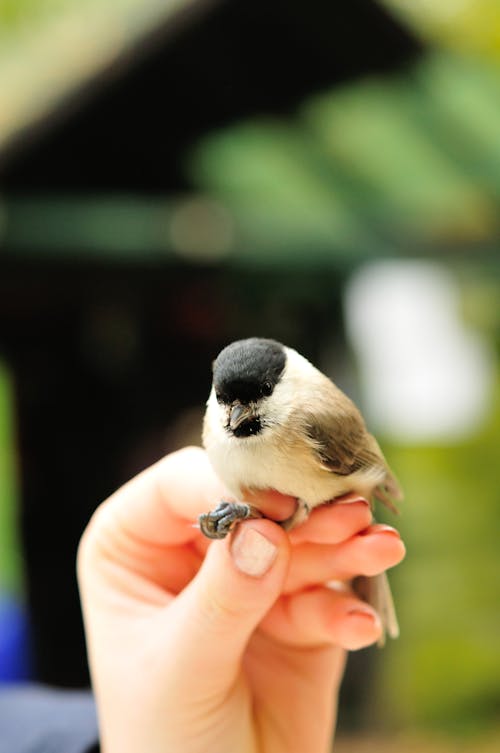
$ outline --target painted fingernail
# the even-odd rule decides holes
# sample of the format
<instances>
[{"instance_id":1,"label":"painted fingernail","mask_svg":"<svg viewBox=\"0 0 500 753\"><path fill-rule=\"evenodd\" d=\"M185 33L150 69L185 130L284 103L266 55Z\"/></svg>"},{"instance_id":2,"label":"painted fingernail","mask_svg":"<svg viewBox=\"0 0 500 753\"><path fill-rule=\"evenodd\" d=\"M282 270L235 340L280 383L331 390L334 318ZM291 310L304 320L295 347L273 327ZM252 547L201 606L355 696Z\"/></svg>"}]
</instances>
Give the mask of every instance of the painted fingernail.
<instances>
[{"instance_id":1,"label":"painted fingernail","mask_svg":"<svg viewBox=\"0 0 500 753\"><path fill-rule=\"evenodd\" d=\"M231 551L234 563L239 570L245 574L255 577L261 577L269 570L275 559L277 554L277 547L263 535L254 529L246 526L239 526L235 534L231 544Z\"/></svg>"}]
</instances>

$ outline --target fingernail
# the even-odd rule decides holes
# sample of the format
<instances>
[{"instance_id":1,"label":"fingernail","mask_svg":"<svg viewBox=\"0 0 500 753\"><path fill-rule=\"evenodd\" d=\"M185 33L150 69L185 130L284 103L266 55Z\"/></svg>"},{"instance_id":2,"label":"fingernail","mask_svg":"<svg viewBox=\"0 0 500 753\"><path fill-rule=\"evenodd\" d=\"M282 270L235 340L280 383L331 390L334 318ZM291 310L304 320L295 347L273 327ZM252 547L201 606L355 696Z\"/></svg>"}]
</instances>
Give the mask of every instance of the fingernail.
<instances>
[{"instance_id":1,"label":"fingernail","mask_svg":"<svg viewBox=\"0 0 500 753\"><path fill-rule=\"evenodd\" d=\"M369 527L361 531L356 535L361 536L365 536L374 535L382 533L391 535L399 539L401 538L399 532L394 528L390 526L383 524L376 524L375 526Z\"/></svg>"},{"instance_id":2,"label":"fingernail","mask_svg":"<svg viewBox=\"0 0 500 753\"><path fill-rule=\"evenodd\" d=\"M399 533L396 529L391 526L383 524L377 524L375 533L383 533L392 535L398 538L402 538L401 537Z\"/></svg>"},{"instance_id":3,"label":"fingernail","mask_svg":"<svg viewBox=\"0 0 500 753\"><path fill-rule=\"evenodd\" d=\"M345 495L347 496L340 497L335 500L335 503L340 505L345 504L362 503L368 507L370 507L370 503L365 499L359 496L355 495Z\"/></svg>"},{"instance_id":4,"label":"fingernail","mask_svg":"<svg viewBox=\"0 0 500 753\"><path fill-rule=\"evenodd\" d=\"M277 547L257 530L240 525L235 534L231 544L231 551L234 563L239 570L245 574L255 577L263 576L269 569L275 560L277 553Z\"/></svg>"},{"instance_id":5,"label":"fingernail","mask_svg":"<svg viewBox=\"0 0 500 753\"><path fill-rule=\"evenodd\" d=\"M328 589L339 592L344 593L351 593L352 591L351 586L347 582L335 579L331 579L326 582L325 585Z\"/></svg>"},{"instance_id":6,"label":"fingernail","mask_svg":"<svg viewBox=\"0 0 500 753\"><path fill-rule=\"evenodd\" d=\"M349 611L348 614L349 617L360 617L365 618L371 620L373 624L377 625L380 623L380 619L375 611L368 607L359 606Z\"/></svg>"}]
</instances>

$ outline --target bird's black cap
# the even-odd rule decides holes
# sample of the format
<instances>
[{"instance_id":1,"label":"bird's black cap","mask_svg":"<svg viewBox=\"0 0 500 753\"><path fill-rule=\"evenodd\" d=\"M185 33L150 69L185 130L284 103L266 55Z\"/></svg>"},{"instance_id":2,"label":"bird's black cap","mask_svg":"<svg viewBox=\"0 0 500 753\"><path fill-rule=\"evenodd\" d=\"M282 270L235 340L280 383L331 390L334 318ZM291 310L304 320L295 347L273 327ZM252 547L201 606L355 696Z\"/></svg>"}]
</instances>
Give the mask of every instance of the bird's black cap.
<instances>
[{"instance_id":1,"label":"bird's black cap","mask_svg":"<svg viewBox=\"0 0 500 753\"><path fill-rule=\"evenodd\" d=\"M250 338L232 343L221 351L214 363L213 370L213 383L218 400L228 404L236 400L246 404L270 395L281 376L286 364L286 354L283 344L273 340L260 338Z\"/></svg>"}]
</instances>

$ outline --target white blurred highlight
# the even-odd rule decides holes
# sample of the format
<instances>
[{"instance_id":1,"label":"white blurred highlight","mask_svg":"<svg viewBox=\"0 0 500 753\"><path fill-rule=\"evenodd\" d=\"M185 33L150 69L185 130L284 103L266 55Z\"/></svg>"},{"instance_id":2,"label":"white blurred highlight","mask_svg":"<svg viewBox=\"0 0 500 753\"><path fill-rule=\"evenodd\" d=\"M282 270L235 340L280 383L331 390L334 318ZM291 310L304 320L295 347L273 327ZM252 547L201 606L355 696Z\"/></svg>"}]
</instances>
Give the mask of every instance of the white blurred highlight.
<instances>
[{"instance_id":1,"label":"white blurred highlight","mask_svg":"<svg viewBox=\"0 0 500 753\"><path fill-rule=\"evenodd\" d=\"M348 336L358 360L365 413L372 429L406 442L453 441L465 438L480 427L485 418L492 387L494 360L487 342L478 333L468 330L461 318L459 292L453 277L445 268L429 262L409 261L385 261L365 266L356 273L348 285L345 298L345 311Z\"/></svg>"}]
</instances>

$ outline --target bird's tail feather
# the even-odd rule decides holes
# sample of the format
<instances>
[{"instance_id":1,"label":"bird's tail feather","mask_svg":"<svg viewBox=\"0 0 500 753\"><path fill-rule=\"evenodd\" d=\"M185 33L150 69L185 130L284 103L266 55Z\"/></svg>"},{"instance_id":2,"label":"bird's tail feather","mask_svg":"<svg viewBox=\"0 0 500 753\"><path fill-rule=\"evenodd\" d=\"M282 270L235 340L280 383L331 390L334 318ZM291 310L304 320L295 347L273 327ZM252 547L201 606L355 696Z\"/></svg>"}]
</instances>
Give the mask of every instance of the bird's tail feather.
<instances>
[{"instance_id":1,"label":"bird's tail feather","mask_svg":"<svg viewBox=\"0 0 500 753\"><path fill-rule=\"evenodd\" d=\"M387 575L385 572L378 575L369 577L361 576L355 579L353 583L353 589L361 598L372 606L380 617L383 628L383 632L378 644L381 648L385 643L386 635L394 639L399 637L399 626L397 618L393 599Z\"/></svg>"}]
</instances>

